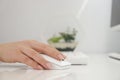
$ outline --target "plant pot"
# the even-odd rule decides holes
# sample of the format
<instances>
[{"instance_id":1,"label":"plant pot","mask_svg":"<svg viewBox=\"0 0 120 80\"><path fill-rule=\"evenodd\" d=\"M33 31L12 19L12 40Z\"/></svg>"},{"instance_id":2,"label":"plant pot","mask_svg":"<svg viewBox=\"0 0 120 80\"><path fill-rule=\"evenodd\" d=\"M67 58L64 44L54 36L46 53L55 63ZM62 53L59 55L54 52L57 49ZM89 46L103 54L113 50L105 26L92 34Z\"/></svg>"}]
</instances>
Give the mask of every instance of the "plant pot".
<instances>
[{"instance_id":1,"label":"plant pot","mask_svg":"<svg viewBox=\"0 0 120 80\"><path fill-rule=\"evenodd\" d=\"M76 47L78 43L79 42L63 42L55 43L49 42L49 44L53 47L54 47L60 51L74 51L74 50Z\"/></svg>"}]
</instances>

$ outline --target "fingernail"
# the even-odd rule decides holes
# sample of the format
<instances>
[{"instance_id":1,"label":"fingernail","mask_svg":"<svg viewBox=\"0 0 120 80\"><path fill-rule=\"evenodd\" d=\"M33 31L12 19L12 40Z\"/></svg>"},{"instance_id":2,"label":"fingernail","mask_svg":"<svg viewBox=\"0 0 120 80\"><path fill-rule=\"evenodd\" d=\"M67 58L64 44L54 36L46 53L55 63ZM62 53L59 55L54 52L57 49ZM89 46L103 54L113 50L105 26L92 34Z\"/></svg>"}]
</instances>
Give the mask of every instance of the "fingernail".
<instances>
[{"instance_id":1,"label":"fingernail","mask_svg":"<svg viewBox=\"0 0 120 80\"><path fill-rule=\"evenodd\" d=\"M64 60L64 58L60 53L58 56L59 59Z\"/></svg>"},{"instance_id":2,"label":"fingernail","mask_svg":"<svg viewBox=\"0 0 120 80\"><path fill-rule=\"evenodd\" d=\"M64 59L61 60L64 61Z\"/></svg>"},{"instance_id":3,"label":"fingernail","mask_svg":"<svg viewBox=\"0 0 120 80\"><path fill-rule=\"evenodd\" d=\"M52 64L51 63L47 63L46 65L48 69L52 69Z\"/></svg>"}]
</instances>

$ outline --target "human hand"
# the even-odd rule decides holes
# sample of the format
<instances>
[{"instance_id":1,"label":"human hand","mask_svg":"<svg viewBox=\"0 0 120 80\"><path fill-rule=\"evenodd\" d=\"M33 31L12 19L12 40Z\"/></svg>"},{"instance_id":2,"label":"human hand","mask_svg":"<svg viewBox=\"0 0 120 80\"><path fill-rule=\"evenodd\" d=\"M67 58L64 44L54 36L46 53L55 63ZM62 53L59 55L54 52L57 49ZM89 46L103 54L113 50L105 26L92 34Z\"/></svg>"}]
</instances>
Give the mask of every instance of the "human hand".
<instances>
[{"instance_id":1,"label":"human hand","mask_svg":"<svg viewBox=\"0 0 120 80\"><path fill-rule=\"evenodd\" d=\"M10 43L0 44L0 61L11 63L18 62L26 64L34 68L35 69L51 69L51 67L52 65L46 60L41 56L39 55L41 54L45 54L54 58L58 60L62 60L65 59L65 56L59 52L59 51L52 47L46 44L44 44L34 40L26 40L24 41L14 42Z\"/></svg>"}]
</instances>

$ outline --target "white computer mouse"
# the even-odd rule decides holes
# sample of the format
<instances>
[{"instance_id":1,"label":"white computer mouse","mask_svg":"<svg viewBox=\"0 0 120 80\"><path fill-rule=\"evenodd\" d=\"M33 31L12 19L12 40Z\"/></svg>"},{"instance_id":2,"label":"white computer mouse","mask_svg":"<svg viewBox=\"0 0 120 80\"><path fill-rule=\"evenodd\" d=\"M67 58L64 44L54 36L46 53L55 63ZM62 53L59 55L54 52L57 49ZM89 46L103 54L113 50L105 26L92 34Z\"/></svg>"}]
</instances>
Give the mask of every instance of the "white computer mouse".
<instances>
[{"instance_id":1,"label":"white computer mouse","mask_svg":"<svg viewBox=\"0 0 120 80\"><path fill-rule=\"evenodd\" d=\"M65 61L59 61L49 56L43 54L39 54L42 56L48 61L52 64L52 70L58 70L65 69L69 69L71 65L71 63L67 61L63 60Z\"/></svg>"}]
</instances>

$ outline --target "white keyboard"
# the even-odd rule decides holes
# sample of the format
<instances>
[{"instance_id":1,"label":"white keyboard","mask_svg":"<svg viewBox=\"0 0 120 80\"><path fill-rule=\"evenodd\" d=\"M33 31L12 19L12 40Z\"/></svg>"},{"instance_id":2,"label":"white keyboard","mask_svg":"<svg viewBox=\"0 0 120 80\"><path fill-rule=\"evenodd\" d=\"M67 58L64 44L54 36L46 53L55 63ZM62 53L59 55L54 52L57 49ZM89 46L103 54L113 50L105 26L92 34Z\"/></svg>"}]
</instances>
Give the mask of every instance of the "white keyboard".
<instances>
[{"instance_id":1,"label":"white keyboard","mask_svg":"<svg viewBox=\"0 0 120 80\"><path fill-rule=\"evenodd\" d=\"M120 53L110 53L109 56L111 58L118 60L120 60Z\"/></svg>"}]
</instances>

